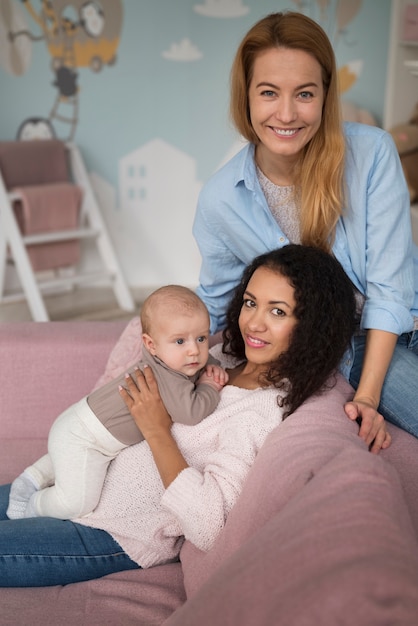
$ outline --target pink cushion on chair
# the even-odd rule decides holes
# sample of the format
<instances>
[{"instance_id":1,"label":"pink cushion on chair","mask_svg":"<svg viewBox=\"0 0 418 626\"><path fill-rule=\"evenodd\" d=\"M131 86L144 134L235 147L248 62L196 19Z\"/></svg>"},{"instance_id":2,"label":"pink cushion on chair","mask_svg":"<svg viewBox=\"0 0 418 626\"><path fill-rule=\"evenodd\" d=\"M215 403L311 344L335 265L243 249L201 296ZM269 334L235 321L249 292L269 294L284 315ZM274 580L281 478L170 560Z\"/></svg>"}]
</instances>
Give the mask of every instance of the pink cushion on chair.
<instances>
[{"instance_id":1,"label":"pink cushion on chair","mask_svg":"<svg viewBox=\"0 0 418 626\"><path fill-rule=\"evenodd\" d=\"M20 194L20 199L13 202L13 206L20 229L23 235L27 235L77 229L79 224L79 216L83 194L82 188L70 183L50 183L52 184L30 186L14 189ZM75 265L80 261L80 240L70 240L39 245L28 245L27 250L34 271L50 270Z\"/></svg>"},{"instance_id":2,"label":"pink cushion on chair","mask_svg":"<svg viewBox=\"0 0 418 626\"><path fill-rule=\"evenodd\" d=\"M62 182L69 182L70 178L65 143L59 140L38 140L34 141L0 141L0 170L7 190L17 187Z\"/></svg>"},{"instance_id":3,"label":"pink cushion on chair","mask_svg":"<svg viewBox=\"0 0 418 626\"><path fill-rule=\"evenodd\" d=\"M18 141L0 142L0 173L7 191L17 191L21 196L21 200L14 201L13 206L21 232L26 235L79 228L79 214L82 198L82 189L76 186L72 180L65 143L59 140L38 140L34 141ZM77 265L80 257L80 240L73 240L29 246L27 249L34 272Z\"/></svg>"}]
</instances>

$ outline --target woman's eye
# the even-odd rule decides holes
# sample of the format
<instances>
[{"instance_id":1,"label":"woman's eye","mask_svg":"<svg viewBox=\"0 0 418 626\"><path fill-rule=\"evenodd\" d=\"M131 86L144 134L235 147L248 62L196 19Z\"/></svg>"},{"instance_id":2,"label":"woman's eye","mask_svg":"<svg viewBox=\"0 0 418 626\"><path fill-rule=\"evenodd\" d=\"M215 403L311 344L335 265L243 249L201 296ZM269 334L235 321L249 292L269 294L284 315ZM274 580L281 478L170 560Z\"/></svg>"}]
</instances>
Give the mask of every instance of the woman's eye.
<instances>
[{"instance_id":1,"label":"woman's eye","mask_svg":"<svg viewBox=\"0 0 418 626\"><path fill-rule=\"evenodd\" d=\"M278 308L276 308L272 310L273 315L277 316L281 316L280 317L285 315L285 313L282 309Z\"/></svg>"},{"instance_id":2,"label":"woman's eye","mask_svg":"<svg viewBox=\"0 0 418 626\"><path fill-rule=\"evenodd\" d=\"M300 98L306 100L313 98L313 94L311 92L305 91L303 93L302 91L299 95Z\"/></svg>"},{"instance_id":3,"label":"woman's eye","mask_svg":"<svg viewBox=\"0 0 418 626\"><path fill-rule=\"evenodd\" d=\"M275 95L275 93L271 90L265 90L261 92L261 94L262 96L271 97Z\"/></svg>"},{"instance_id":4,"label":"woman's eye","mask_svg":"<svg viewBox=\"0 0 418 626\"><path fill-rule=\"evenodd\" d=\"M243 302L243 307L252 308L255 306L255 302L249 299L244 299Z\"/></svg>"}]
</instances>

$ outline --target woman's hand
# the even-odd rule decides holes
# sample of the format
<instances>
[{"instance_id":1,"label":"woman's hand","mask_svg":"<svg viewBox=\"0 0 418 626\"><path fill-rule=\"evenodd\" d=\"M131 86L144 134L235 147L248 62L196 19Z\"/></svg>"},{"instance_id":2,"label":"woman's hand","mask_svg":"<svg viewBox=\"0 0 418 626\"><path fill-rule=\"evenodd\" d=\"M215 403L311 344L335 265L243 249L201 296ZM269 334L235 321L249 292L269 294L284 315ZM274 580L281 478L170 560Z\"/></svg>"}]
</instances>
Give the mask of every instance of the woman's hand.
<instances>
[{"instance_id":1,"label":"woman's hand","mask_svg":"<svg viewBox=\"0 0 418 626\"><path fill-rule=\"evenodd\" d=\"M346 403L344 408L347 415L351 420L358 420L360 424L359 436L364 440L369 447L371 452L377 454L381 449L385 449L389 447L391 442L391 436L387 430L386 423L382 415L370 404L364 401L354 399L350 402Z\"/></svg>"},{"instance_id":2,"label":"woman's hand","mask_svg":"<svg viewBox=\"0 0 418 626\"><path fill-rule=\"evenodd\" d=\"M119 392L137 425L149 445L165 489L170 485L180 472L188 466L177 445L171 433L172 421L162 401L154 375L151 367L145 366L143 373L140 369L135 370L135 382L130 374L126 376L126 388L120 387Z\"/></svg>"},{"instance_id":3,"label":"woman's hand","mask_svg":"<svg viewBox=\"0 0 418 626\"><path fill-rule=\"evenodd\" d=\"M151 368L145 365L143 373L140 369L136 368L134 374L136 381L128 373L125 377L126 388L120 387L119 392L134 420L146 440L159 435L165 431L170 431L172 425L172 421L162 401L159 391L158 386Z\"/></svg>"},{"instance_id":4,"label":"woman's hand","mask_svg":"<svg viewBox=\"0 0 418 626\"><path fill-rule=\"evenodd\" d=\"M375 329L368 329L367 334L365 352L360 380L356 391L353 400L345 405L345 410L348 417L353 420L358 420L360 424L359 436L369 445L371 452L377 453L382 449L388 448L391 442L391 437L386 428L386 424L382 415L378 413L376 408L379 404L383 385L388 368L396 345L397 335L392 333Z\"/></svg>"}]
</instances>

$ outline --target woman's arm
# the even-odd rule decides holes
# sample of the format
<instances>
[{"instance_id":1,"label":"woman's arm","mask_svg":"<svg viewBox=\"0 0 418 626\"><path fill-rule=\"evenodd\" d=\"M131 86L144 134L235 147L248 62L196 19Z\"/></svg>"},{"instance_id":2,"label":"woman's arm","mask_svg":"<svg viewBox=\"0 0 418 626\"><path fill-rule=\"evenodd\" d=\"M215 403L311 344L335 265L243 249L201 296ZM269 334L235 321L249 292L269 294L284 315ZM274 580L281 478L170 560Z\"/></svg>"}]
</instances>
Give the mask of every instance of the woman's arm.
<instances>
[{"instance_id":1,"label":"woman's arm","mask_svg":"<svg viewBox=\"0 0 418 626\"><path fill-rule=\"evenodd\" d=\"M171 433L172 420L167 412L159 394L158 386L151 368L145 365L143 374L138 368L135 372L135 383L131 376L126 375L126 389L120 387L119 391L138 427L141 431L151 450L157 468L165 489L173 482L180 472L188 466L177 445Z\"/></svg>"},{"instance_id":2,"label":"woman's arm","mask_svg":"<svg viewBox=\"0 0 418 626\"><path fill-rule=\"evenodd\" d=\"M347 415L352 419L362 418L360 435L371 447L372 452L378 452L380 447L387 448L390 444L390 439L382 416L377 411L383 384L393 353L397 337L403 333L411 330L412 318L410 310L414 299L413 251L410 216L410 201L397 149L390 135L382 130L349 124L347 137L349 146L346 163L348 202L352 209L345 225L349 234L350 264L347 273L366 298L362 313L361 328L368 329L365 355L359 385L352 402L346 405Z\"/></svg>"},{"instance_id":3,"label":"woman's arm","mask_svg":"<svg viewBox=\"0 0 418 626\"><path fill-rule=\"evenodd\" d=\"M367 333L367 337L365 353L361 376L357 390L352 401L345 405L346 413L351 420L362 418L359 435L371 446L371 451L376 453L390 445L391 437L386 430L384 419L377 411L380 400L381 391L397 340L396 334L370 328Z\"/></svg>"}]
</instances>

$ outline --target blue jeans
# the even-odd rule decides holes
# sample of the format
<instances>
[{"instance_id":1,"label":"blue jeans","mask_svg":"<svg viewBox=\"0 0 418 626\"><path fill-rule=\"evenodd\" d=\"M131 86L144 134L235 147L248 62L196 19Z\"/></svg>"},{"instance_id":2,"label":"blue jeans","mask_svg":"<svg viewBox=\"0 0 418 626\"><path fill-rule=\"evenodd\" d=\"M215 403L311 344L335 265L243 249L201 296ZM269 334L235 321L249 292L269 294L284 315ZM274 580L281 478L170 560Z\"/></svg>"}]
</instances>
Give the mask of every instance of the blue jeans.
<instances>
[{"instance_id":1,"label":"blue jeans","mask_svg":"<svg viewBox=\"0 0 418 626\"><path fill-rule=\"evenodd\" d=\"M108 574L124 570L139 569L138 565L130 559L115 540L105 531L84 526L70 521L45 517L11 520L6 517L9 495L10 485L0 486L0 587L38 587L67 584L98 578Z\"/></svg>"},{"instance_id":2,"label":"blue jeans","mask_svg":"<svg viewBox=\"0 0 418 626\"><path fill-rule=\"evenodd\" d=\"M385 380L382 391L379 411L389 422L418 437L418 331L402 334L398 339L395 349ZM360 379L365 347L365 336L354 337L354 360L350 375L350 383L356 389Z\"/></svg>"}]
</instances>

